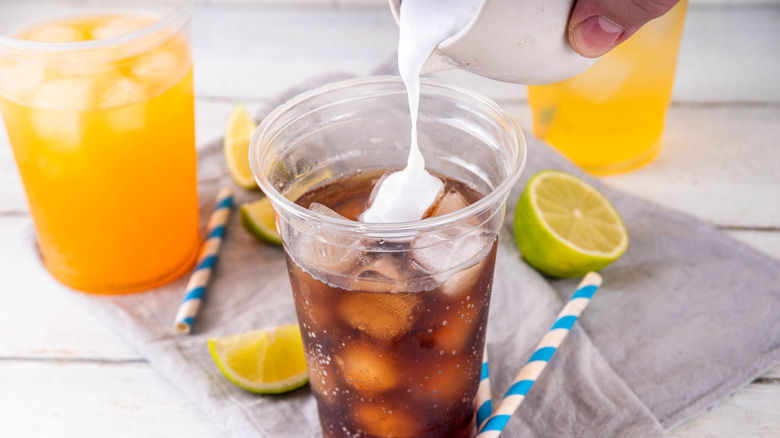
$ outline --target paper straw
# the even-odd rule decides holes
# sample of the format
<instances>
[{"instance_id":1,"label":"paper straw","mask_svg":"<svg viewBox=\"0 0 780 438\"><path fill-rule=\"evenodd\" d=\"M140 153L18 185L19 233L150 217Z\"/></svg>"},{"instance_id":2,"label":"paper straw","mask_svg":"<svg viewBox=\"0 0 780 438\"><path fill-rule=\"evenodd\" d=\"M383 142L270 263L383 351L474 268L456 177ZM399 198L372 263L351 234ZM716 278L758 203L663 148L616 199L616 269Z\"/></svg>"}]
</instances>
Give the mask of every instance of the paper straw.
<instances>
[{"instance_id":1,"label":"paper straw","mask_svg":"<svg viewBox=\"0 0 780 438\"><path fill-rule=\"evenodd\" d=\"M487 345L485 345L483 357L480 381L477 392L475 402L478 429L481 429L482 426L492 413L492 394L490 385L488 363L488 356Z\"/></svg>"},{"instance_id":2,"label":"paper straw","mask_svg":"<svg viewBox=\"0 0 780 438\"><path fill-rule=\"evenodd\" d=\"M224 237L225 227L229 218L232 206L233 194L229 188L221 188L217 196L216 207L209 220L207 230L207 236L202 245L196 266L186 288L186 294L179 308L175 321L175 329L182 334L188 334L192 332L192 327L199 310Z\"/></svg>"},{"instance_id":3,"label":"paper straw","mask_svg":"<svg viewBox=\"0 0 780 438\"><path fill-rule=\"evenodd\" d=\"M517 376L507 392L499 403L496 409L481 428L477 438L497 438L511 417L521 404L533 384L541 374L549 361L595 293L602 281L601 277L597 273L589 272L580 283L577 290L564 306L560 312L555 322L539 343L531 357Z\"/></svg>"}]
</instances>

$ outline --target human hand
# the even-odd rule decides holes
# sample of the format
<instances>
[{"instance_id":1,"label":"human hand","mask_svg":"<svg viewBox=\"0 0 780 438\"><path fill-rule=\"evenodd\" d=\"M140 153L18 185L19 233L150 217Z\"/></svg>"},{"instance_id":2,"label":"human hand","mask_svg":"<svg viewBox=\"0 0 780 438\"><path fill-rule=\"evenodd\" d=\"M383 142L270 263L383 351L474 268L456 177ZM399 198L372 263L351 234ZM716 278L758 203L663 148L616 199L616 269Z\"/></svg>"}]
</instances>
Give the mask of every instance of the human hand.
<instances>
[{"instance_id":1,"label":"human hand","mask_svg":"<svg viewBox=\"0 0 780 438\"><path fill-rule=\"evenodd\" d=\"M569 41L574 49L582 56L593 58L601 56L631 36L647 22L664 14L676 4L679 0L577 0L569 21L568 32Z\"/></svg>"}]
</instances>

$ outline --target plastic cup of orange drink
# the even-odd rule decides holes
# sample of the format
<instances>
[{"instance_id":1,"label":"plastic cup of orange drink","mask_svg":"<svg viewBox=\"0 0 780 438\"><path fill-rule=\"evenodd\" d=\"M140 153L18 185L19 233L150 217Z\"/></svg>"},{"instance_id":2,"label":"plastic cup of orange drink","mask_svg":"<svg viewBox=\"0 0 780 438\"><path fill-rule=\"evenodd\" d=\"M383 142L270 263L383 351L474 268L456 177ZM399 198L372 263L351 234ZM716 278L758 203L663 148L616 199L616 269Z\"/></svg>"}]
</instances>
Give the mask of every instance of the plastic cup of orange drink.
<instances>
[{"instance_id":1,"label":"plastic cup of orange drink","mask_svg":"<svg viewBox=\"0 0 780 438\"><path fill-rule=\"evenodd\" d=\"M629 171L649 162L660 152L666 113L670 102L677 60L688 0L681 0L673 9L663 16L650 22L627 40L601 58L594 66L574 77L554 84L528 87L535 135L548 142L588 171L597 174L610 174Z\"/></svg>"},{"instance_id":2,"label":"plastic cup of orange drink","mask_svg":"<svg viewBox=\"0 0 780 438\"><path fill-rule=\"evenodd\" d=\"M302 334L312 390L317 401L323 434L327 438L354 436L374 437L467 438L474 434L474 399L479 381L499 232L509 191L518 180L525 161L525 142L513 119L493 103L473 93L437 81L422 81L418 140L428 169L446 182L443 196L420 221L386 224L356 222L370 201L373 188L384 173L405 167L409 153L410 121L406 89L399 78L375 77L338 83L298 96L266 117L252 139L249 158L257 181L272 203L284 246L295 305Z\"/></svg>"},{"instance_id":3,"label":"plastic cup of orange drink","mask_svg":"<svg viewBox=\"0 0 780 438\"><path fill-rule=\"evenodd\" d=\"M95 293L126 293L149 289L170 281L190 269L196 258L199 244L192 62L189 40L191 5L189 0L159 13L102 10L96 11L67 10L67 14L48 19L56 5L32 2L5 7L4 13L41 13L41 17L22 17L17 29L4 29L0 41L0 107L34 222L39 250L46 268L57 280L74 289Z\"/></svg>"}]
</instances>

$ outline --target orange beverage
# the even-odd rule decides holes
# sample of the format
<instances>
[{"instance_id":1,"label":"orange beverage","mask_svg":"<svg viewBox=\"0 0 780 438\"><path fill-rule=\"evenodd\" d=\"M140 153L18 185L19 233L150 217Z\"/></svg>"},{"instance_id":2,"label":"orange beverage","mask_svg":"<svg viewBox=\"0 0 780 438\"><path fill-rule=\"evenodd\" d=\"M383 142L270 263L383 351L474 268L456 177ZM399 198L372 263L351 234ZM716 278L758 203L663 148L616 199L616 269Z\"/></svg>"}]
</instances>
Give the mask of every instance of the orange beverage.
<instances>
[{"instance_id":1,"label":"orange beverage","mask_svg":"<svg viewBox=\"0 0 780 438\"><path fill-rule=\"evenodd\" d=\"M182 30L189 22L188 4L160 21L147 15L107 14L77 17L37 25L0 41L0 106L35 224L40 252L49 272L61 282L78 290L97 293L124 293L148 289L170 281L192 268L199 244L192 64L188 40Z\"/></svg>"},{"instance_id":2,"label":"orange beverage","mask_svg":"<svg viewBox=\"0 0 780 438\"><path fill-rule=\"evenodd\" d=\"M660 150L666 111L670 101L687 0L681 0L669 13L649 23L626 41L600 59L593 67L574 77L554 84L528 87L530 105L533 111L534 133L590 172L600 174L608 174L632 170L652 160Z\"/></svg>"}]
</instances>

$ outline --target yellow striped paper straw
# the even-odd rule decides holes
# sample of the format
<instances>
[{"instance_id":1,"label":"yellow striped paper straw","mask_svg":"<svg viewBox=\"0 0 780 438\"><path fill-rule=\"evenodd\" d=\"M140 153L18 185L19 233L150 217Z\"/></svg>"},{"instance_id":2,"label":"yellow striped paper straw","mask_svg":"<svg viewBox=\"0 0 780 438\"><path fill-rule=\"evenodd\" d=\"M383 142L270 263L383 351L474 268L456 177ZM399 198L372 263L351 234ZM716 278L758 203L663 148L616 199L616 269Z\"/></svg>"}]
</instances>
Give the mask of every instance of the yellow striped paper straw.
<instances>
[{"instance_id":1,"label":"yellow striped paper straw","mask_svg":"<svg viewBox=\"0 0 780 438\"><path fill-rule=\"evenodd\" d=\"M181 334L188 334L192 332L194 320L198 313L222 243L227 222L230 216L233 198L233 191L225 186L218 192L215 210L209 219L207 230L207 236L201 247L200 254L195 268L186 288L186 294L179 308L175 321L175 329Z\"/></svg>"},{"instance_id":2,"label":"yellow striped paper straw","mask_svg":"<svg viewBox=\"0 0 780 438\"><path fill-rule=\"evenodd\" d=\"M517 376L507 392L499 403L495 411L489 417L480 428L477 438L497 438L524 399L533 384L541 374L551 358L591 299L602 282L601 276L594 272L588 272L579 285L577 290L564 306L553 325L539 343L531 357Z\"/></svg>"}]
</instances>

